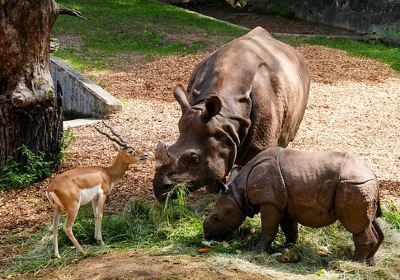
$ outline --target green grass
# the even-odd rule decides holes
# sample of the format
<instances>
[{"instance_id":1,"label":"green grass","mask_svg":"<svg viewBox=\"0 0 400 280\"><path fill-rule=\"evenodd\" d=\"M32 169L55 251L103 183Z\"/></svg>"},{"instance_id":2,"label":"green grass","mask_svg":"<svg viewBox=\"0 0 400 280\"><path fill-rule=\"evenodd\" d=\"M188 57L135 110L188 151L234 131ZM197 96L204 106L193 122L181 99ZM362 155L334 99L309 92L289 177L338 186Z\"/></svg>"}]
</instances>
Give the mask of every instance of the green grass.
<instances>
[{"instance_id":1,"label":"green grass","mask_svg":"<svg viewBox=\"0 0 400 280\"><path fill-rule=\"evenodd\" d=\"M245 33L245 29L229 24L211 20L179 8L149 0L59 0L59 4L79 10L88 20L83 20L66 16L59 16L53 29L54 34L60 34L77 36L83 42L81 47L61 47L55 54L66 60L75 67L81 69L101 68L109 66L109 62L115 60L116 54L135 52L149 56L160 55L193 53L210 45L218 43L214 41L216 36L218 40L235 37Z\"/></svg>"},{"instance_id":2,"label":"green grass","mask_svg":"<svg viewBox=\"0 0 400 280\"><path fill-rule=\"evenodd\" d=\"M24 253L8 261L12 266L4 275L13 276L23 273L40 273L49 268L61 268L86 257L103 254L117 249L122 250L134 248L140 248L148 253L155 252L166 254L196 255L198 248L202 246L203 237L202 224L203 219L213 207L214 197L209 195L187 205L184 199L186 189L182 186L177 188L178 200L170 201L164 205L149 202L141 198L129 200L121 214L105 215L103 222L103 238L108 246L100 247L94 244L93 236L94 230L94 223L91 207L82 207L74 226L75 236L88 252L86 256L79 255L63 232L61 224L59 230L59 239L61 259L51 259L52 249L51 237L48 227L20 241L25 249ZM341 278L351 277L358 279L395 279L399 268L395 266L400 262L400 253L397 248L400 244L400 232L384 220L379 220L385 234L385 241L379 251L377 267L370 267L349 261L354 249L351 235L338 223L319 229L311 229L300 225L298 244L289 249L283 248L284 236L280 231L273 244L274 251L283 254L273 257L266 254L255 255L251 251L259 238L260 226L260 218L257 216L251 219L247 219L232 239L222 242L211 242L210 251L205 256L219 262L225 259L229 263L240 260L260 269L265 267L286 273L320 276L334 275ZM282 257L287 257L291 260L299 259L298 262L287 264L281 262ZM319 256L317 251L324 251L327 255Z\"/></svg>"},{"instance_id":3,"label":"green grass","mask_svg":"<svg viewBox=\"0 0 400 280\"><path fill-rule=\"evenodd\" d=\"M343 50L347 52L352 55L357 56L365 57L378 60L387 64L392 68L398 72L400 72L400 48L390 47L384 45L379 43L366 42L343 38L300 38L286 37L279 38L285 42L292 45L297 46L301 44L319 45Z\"/></svg>"},{"instance_id":4,"label":"green grass","mask_svg":"<svg viewBox=\"0 0 400 280\"><path fill-rule=\"evenodd\" d=\"M391 225L394 229L400 230L400 205L393 199L386 197L384 203L385 206L382 211L382 215L386 222Z\"/></svg>"},{"instance_id":5,"label":"green grass","mask_svg":"<svg viewBox=\"0 0 400 280\"><path fill-rule=\"evenodd\" d=\"M57 1L62 5L80 10L84 16L88 18L87 21L67 16L60 16L57 20L52 32L58 35L72 35L82 41L81 46L61 46L55 55L61 57L78 70L107 69L133 63L129 58L130 53L143 55L150 58L154 56L176 54L190 54L211 46L217 46L234 38L243 35L248 29L219 21L212 20L187 11L183 9L149 0L61 0ZM285 37L280 39L292 45L306 44L321 45L344 50L353 55L376 59L386 63L396 71L400 71L400 48L387 47L383 45L347 39L327 38L291 38ZM125 54L121 60L117 54Z\"/></svg>"}]
</instances>

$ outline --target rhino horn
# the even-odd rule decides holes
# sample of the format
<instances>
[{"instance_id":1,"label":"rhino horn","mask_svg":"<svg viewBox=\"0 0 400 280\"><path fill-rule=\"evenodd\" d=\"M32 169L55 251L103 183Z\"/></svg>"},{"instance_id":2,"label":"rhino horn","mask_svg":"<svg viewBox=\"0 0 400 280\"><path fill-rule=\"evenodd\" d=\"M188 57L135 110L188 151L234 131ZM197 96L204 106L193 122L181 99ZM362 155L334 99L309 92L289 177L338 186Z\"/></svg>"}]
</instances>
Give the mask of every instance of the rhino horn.
<instances>
[{"instance_id":1,"label":"rhino horn","mask_svg":"<svg viewBox=\"0 0 400 280\"><path fill-rule=\"evenodd\" d=\"M159 141L159 142L156 148L155 154L156 164L156 168L158 168L166 165L170 163L170 158L167 151L166 145L163 141Z\"/></svg>"},{"instance_id":2,"label":"rhino horn","mask_svg":"<svg viewBox=\"0 0 400 280\"><path fill-rule=\"evenodd\" d=\"M182 86L181 85L177 85L174 89L174 96L178 103L179 103L183 114L190 108L190 105L188 101L187 96Z\"/></svg>"}]
</instances>

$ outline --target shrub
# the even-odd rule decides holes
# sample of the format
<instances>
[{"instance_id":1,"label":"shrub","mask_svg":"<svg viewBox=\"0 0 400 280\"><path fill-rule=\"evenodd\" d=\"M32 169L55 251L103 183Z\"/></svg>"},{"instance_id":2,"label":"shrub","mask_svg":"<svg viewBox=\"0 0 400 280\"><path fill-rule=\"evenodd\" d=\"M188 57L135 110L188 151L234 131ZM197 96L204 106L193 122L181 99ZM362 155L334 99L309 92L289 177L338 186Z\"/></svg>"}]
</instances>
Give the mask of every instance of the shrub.
<instances>
[{"instance_id":1,"label":"shrub","mask_svg":"<svg viewBox=\"0 0 400 280\"><path fill-rule=\"evenodd\" d=\"M292 7L289 6L284 4L271 4L267 6L266 12L269 14L273 14L288 18L294 18L295 16L295 12Z\"/></svg>"},{"instance_id":2,"label":"shrub","mask_svg":"<svg viewBox=\"0 0 400 280\"><path fill-rule=\"evenodd\" d=\"M46 159L43 153L34 154L26 145L22 145L19 149L22 155L25 160L25 164L17 163L14 159L9 158L0 174L0 190L15 189L27 187L33 183L45 178L52 174L60 161L69 159L69 155L66 151L73 141L74 137L71 129L65 130L60 144L61 148L61 152L49 160Z\"/></svg>"}]
</instances>

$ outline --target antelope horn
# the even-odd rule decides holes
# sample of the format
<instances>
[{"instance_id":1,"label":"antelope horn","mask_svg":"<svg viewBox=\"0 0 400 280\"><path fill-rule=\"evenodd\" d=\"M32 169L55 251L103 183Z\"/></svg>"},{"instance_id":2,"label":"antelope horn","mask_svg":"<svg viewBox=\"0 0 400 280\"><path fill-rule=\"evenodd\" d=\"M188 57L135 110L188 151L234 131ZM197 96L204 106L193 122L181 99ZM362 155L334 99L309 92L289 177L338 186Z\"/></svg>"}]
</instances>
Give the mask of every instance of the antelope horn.
<instances>
[{"instance_id":1,"label":"antelope horn","mask_svg":"<svg viewBox=\"0 0 400 280\"><path fill-rule=\"evenodd\" d=\"M105 123L103 119L102 121L103 125L107 127L112 133L115 136L122 142L126 144L127 145L129 145L129 142L125 140L117 133L115 131L113 128Z\"/></svg>"},{"instance_id":2,"label":"antelope horn","mask_svg":"<svg viewBox=\"0 0 400 280\"><path fill-rule=\"evenodd\" d=\"M107 138L116 143L122 147L127 148L128 146L128 144L126 142L122 141L116 137L106 133L102 131L95 125L93 127L101 134L105 135Z\"/></svg>"},{"instance_id":3,"label":"antelope horn","mask_svg":"<svg viewBox=\"0 0 400 280\"><path fill-rule=\"evenodd\" d=\"M155 154L156 164L156 168L158 168L162 166L164 166L170 163L170 158L167 151L166 145L163 141L159 141L159 142L156 148Z\"/></svg>"}]
</instances>

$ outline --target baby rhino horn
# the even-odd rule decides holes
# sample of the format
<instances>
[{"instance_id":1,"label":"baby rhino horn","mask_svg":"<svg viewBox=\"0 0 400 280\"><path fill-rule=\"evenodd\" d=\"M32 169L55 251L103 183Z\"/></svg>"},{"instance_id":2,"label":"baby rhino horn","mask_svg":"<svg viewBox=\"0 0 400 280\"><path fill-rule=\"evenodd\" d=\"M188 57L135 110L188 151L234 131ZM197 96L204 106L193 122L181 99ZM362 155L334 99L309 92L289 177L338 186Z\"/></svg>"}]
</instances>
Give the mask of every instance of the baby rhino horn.
<instances>
[{"instance_id":1,"label":"baby rhino horn","mask_svg":"<svg viewBox=\"0 0 400 280\"><path fill-rule=\"evenodd\" d=\"M156 168L160 168L161 167L169 164L170 162L170 158L167 151L166 145L163 141L159 141L159 142L156 148L155 154L156 164Z\"/></svg>"}]
</instances>

